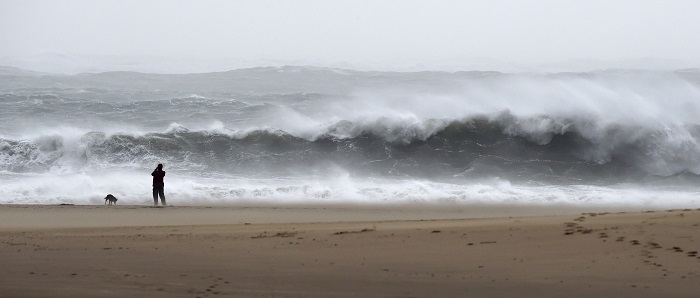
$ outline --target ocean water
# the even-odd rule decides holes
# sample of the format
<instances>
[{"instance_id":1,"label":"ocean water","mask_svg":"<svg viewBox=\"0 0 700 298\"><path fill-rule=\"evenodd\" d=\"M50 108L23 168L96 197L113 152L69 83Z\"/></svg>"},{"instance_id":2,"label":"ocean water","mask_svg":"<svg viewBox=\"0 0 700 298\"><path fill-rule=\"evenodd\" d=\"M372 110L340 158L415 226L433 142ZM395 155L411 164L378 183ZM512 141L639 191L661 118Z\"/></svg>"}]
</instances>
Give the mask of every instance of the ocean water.
<instances>
[{"instance_id":1,"label":"ocean water","mask_svg":"<svg viewBox=\"0 0 700 298\"><path fill-rule=\"evenodd\" d=\"M173 205L283 203L422 203L455 204L498 203L516 204L625 205L641 208L697 207L700 198L700 71L686 70L669 72L616 70L582 73L416 72L366 72L323 68L290 66L243 69L226 72L193 74L150 74L127 72L68 75L41 74L0 67L0 204L101 203L107 192L117 196L122 204L147 204L151 202L151 172L159 162L165 165L166 196Z\"/></svg>"}]
</instances>

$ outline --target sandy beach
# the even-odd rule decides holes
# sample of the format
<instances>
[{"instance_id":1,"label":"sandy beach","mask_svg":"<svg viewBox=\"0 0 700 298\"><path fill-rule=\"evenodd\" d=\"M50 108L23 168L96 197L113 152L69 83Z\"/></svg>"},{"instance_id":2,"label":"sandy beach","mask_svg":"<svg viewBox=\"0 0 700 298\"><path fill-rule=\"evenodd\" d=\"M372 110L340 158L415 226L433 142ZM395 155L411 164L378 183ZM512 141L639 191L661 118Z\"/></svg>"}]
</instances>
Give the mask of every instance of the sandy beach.
<instances>
[{"instance_id":1,"label":"sandy beach","mask_svg":"<svg viewBox=\"0 0 700 298\"><path fill-rule=\"evenodd\" d=\"M510 216L474 218L466 210L427 210L423 208L366 208L347 206L185 207L2 205L0 214L0 297L383 297L660 297L696 297L700 291L700 244L700 211L694 209L635 212L596 212L546 216Z\"/></svg>"}]
</instances>

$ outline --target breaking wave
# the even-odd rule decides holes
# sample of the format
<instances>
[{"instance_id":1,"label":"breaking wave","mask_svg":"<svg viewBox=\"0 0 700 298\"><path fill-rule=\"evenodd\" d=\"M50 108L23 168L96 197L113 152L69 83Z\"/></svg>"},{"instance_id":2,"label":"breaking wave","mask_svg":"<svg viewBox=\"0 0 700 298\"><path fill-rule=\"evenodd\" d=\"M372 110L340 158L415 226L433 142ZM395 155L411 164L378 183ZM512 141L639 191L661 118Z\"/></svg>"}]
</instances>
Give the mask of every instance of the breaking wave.
<instances>
[{"instance_id":1,"label":"breaking wave","mask_svg":"<svg viewBox=\"0 0 700 298\"><path fill-rule=\"evenodd\" d=\"M386 73L286 67L252 69L209 74L163 75L121 72L70 76L3 77L0 88L0 203L40 202L44 200L88 202L109 192L122 196L119 202L138 202L137 197L148 197L148 174L156 163L166 163L170 192L189 201L310 200L391 202L398 201L452 202L490 201L555 202L625 201L614 196L635 194L639 202L680 198L693 201L700 176L700 71L677 72L613 71L547 74L508 74L492 72L462 72ZM641 184L659 189L639 191Z\"/></svg>"},{"instance_id":2,"label":"breaking wave","mask_svg":"<svg viewBox=\"0 0 700 298\"><path fill-rule=\"evenodd\" d=\"M313 138L304 138L281 130L261 129L235 130L222 127L211 130L192 131L181 125L173 124L163 132L134 134L124 133L86 132L77 136L43 135L31 140L0 139L0 170L10 172L61 172L85 169L107 169L115 167L138 167L164 161L176 169L230 173L294 172L332 163L350 170L379 175L434 176L477 175L535 179L630 179L642 176L671 176L685 173L700 174L700 125L652 127L612 125L602 126L585 119L558 119L549 117L519 118L505 112L490 117L479 116L458 121L432 119L414 123L399 123L380 120L370 124L342 120L322 128Z\"/></svg>"}]
</instances>

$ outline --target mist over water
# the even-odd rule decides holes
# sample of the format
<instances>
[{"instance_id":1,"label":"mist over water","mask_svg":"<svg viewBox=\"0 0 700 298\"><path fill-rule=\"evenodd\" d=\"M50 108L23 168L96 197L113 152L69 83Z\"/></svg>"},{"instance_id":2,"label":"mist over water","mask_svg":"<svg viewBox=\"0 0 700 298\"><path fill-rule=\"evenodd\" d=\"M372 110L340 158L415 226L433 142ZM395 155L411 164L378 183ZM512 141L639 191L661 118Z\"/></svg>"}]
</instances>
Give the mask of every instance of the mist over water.
<instances>
[{"instance_id":1,"label":"mist over water","mask_svg":"<svg viewBox=\"0 0 700 298\"><path fill-rule=\"evenodd\" d=\"M169 75L117 72L63 76L0 69L0 203L98 203L109 192L127 204L150 203L150 173L157 163L165 163L167 199L177 205L244 203L480 203L610 205L677 207L698 205L700 162L700 71L606 71L578 73L418 72L413 73L367 72L311 67L268 67L216 73Z\"/></svg>"}]
</instances>

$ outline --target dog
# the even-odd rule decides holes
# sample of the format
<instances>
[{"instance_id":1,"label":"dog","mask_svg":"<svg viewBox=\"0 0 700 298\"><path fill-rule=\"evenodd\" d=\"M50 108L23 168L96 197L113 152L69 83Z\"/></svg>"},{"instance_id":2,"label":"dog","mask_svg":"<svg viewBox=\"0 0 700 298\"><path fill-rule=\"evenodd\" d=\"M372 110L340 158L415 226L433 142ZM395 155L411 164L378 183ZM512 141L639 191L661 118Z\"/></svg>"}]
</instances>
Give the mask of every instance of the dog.
<instances>
[{"instance_id":1,"label":"dog","mask_svg":"<svg viewBox=\"0 0 700 298\"><path fill-rule=\"evenodd\" d=\"M114 204L115 206L118 199L111 194L108 194L105 198L105 203L106 205L109 201L109 205L110 205Z\"/></svg>"}]
</instances>

